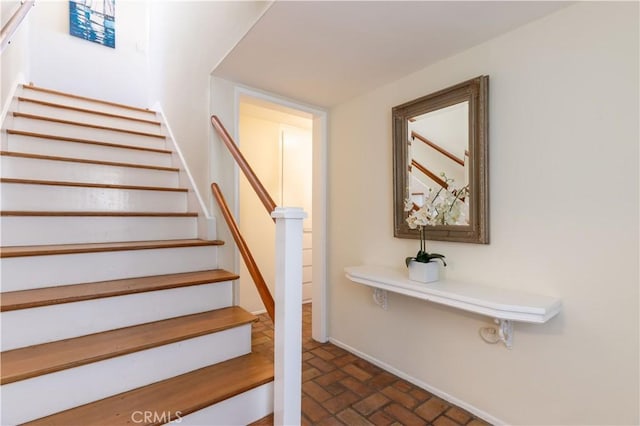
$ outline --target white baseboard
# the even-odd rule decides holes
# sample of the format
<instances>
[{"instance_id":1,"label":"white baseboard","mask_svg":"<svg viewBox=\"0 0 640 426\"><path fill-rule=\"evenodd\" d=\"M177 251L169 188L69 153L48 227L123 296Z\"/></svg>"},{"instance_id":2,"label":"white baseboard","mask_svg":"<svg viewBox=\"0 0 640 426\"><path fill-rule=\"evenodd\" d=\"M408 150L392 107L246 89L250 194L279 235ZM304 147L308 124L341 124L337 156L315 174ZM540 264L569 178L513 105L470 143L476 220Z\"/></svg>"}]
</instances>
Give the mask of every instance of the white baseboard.
<instances>
[{"instance_id":1,"label":"white baseboard","mask_svg":"<svg viewBox=\"0 0 640 426\"><path fill-rule=\"evenodd\" d=\"M397 369L394 367L333 338L328 338L331 343L354 354L383 369L439 397L444 400L461 408L486 421L493 425L507 425L505 422L459 399Z\"/></svg>"}]
</instances>

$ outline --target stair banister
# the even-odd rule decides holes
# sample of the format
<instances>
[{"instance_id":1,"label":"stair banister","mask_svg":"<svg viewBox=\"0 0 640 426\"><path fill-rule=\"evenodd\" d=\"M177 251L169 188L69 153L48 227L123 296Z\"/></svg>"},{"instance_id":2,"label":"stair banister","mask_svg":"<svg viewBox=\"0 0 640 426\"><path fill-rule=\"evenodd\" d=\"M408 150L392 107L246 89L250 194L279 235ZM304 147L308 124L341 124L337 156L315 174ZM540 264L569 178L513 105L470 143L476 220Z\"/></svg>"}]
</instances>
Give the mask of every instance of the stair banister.
<instances>
[{"instance_id":1,"label":"stair banister","mask_svg":"<svg viewBox=\"0 0 640 426\"><path fill-rule=\"evenodd\" d=\"M459 164L459 165L464 166L464 160L458 157L425 137L414 131L411 132L411 138L418 139L437 151ZM464 152L467 154L467 151Z\"/></svg>"},{"instance_id":2,"label":"stair banister","mask_svg":"<svg viewBox=\"0 0 640 426\"><path fill-rule=\"evenodd\" d=\"M448 190L448 184L442 179L423 165L415 160L416 159L412 159L411 164L411 166L415 167L435 182L443 188Z\"/></svg>"},{"instance_id":3,"label":"stair banister","mask_svg":"<svg viewBox=\"0 0 640 426\"><path fill-rule=\"evenodd\" d=\"M249 249L247 244L241 234L238 226L219 187L216 183L211 183L212 192L217 201L223 216L239 250L250 274L255 284L262 301L269 316L275 323L275 302L257 265Z\"/></svg>"},{"instance_id":4,"label":"stair banister","mask_svg":"<svg viewBox=\"0 0 640 426\"><path fill-rule=\"evenodd\" d=\"M274 425L296 425L301 423L301 339L302 315L301 311L302 299L302 253L303 221L307 215L302 209L277 207L255 174L219 119L214 115L211 119L212 124L247 178L276 225L275 255L276 259L275 284L276 304L272 298L269 306L270 293L261 276L255 282L266 308L274 322L275 327L274 340ZM251 258L251 263L255 265L255 271L259 271L228 207L217 184L211 183L212 190L220 205L228 225L253 277L247 258Z\"/></svg>"},{"instance_id":5,"label":"stair banister","mask_svg":"<svg viewBox=\"0 0 640 426\"><path fill-rule=\"evenodd\" d=\"M300 208L291 208L277 207L271 216L276 220L276 272L275 293L277 302L274 341L274 425L301 425L301 377L302 315L301 311L302 297L302 259L303 221L308 215Z\"/></svg>"},{"instance_id":6,"label":"stair banister","mask_svg":"<svg viewBox=\"0 0 640 426\"><path fill-rule=\"evenodd\" d=\"M10 42L12 36L13 36L28 13L35 4L35 0L22 0L20 6L2 28L0 32L0 54Z\"/></svg>"},{"instance_id":7,"label":"stair banister","mask_svg":"<svg viewBox=\"0 0 640 426\"><path fill-rule=\"evenodd\" d=\"M254 172L221 122L217 116L213 115L211 117L211 122L218 133L221 139L235 160L239 167L245 175L247 179L267 211L269 215L274 211L277 206Z\"/></svg>"},{"instance_id":8,"label":"stair banister","mask_svg":"<svg viewBox=\"0 0 640 426\"><path fill-rule=\"evenodd\" d=\"M293 425L300 424L301 403L301 343L302 320L301 316L302 290L301 280L302 274L302 254L303 220L307 216L301 208L276 208L272 214L276 224L276 297L278 304L276 305L252 256L245 242L217 184L212 182L212 190L230 230L248 268L270 317L274 320L275 331L274 336L274 424L283 425Z\"/></svg>"}]
</instances>

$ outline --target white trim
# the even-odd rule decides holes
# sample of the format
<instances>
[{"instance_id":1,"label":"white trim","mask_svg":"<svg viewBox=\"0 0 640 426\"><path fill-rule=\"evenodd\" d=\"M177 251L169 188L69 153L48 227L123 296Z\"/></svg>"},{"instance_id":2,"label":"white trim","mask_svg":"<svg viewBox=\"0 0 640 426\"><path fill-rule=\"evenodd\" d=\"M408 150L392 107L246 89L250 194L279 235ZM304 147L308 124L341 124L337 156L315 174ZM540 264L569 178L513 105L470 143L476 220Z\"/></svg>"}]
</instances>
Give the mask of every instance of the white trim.
<instances>
[{"instance_id":1,"label":"white trim","mask_svg":"<svg viewBox=\"0 0 640 426\"><path fill-rule=\"evenodd\" d=\"M5 127L4 122L11 107L16 97L16 93L21 86L21 85L26 84L26 80L24 74L20 72L18 74L11 87L12 87L10 95L7 98L3 106L2 113L0 116L0 125L1 123L4 130Z\"/></svg>"},{"instance_id":2,"label":"white trim","mask_svg":"<svg viewBox=\"0 0 640 426\"><path fill-rule=\"evenodd\" d=\"M212 240L216 238L215 219L210 213L197 187L180 148L179 144L172 131L162 107L160 103L156 102L152 107L160 116L162 124L166 127L167 136L167 140L172 146L181 163L181 173L184 172L188 180L189 186L195 196L200 209L198 217L198 236L202 239Z\"/></svg>"},{"instance_id":3,"label":"white trim","mask_svg":"<svg viewBox=\"0 0 640 426\"><path fill-rule=\"evenodd\" d=\"M277 219L303 219L307 217L307 213L301 208L297 207L277 207L271 214L272 218ZM301 227L300 234L303 232ZM301 248L300 252L303 250Z\"/></svg>"},{"instance_id":4,"label":"white trim","mask_svg":"<svg viewBox=\"0 0 640 426\"><path fill-rule=\"evenodd\" d=\"M233 200L233 204L230 208L232 209L234 216L237 220L240 226L240 209L240 170L236 162L233 168L233 189L234 193ZM233 132L232 136L240 149L240 143L239 139L240 131L240 102L235 85L234 88L233 126ZM241 267L241 257L239 253L239 250L236 245L234 260L234 271L238 271L238 275L240 275ZM240 306L240 279L237 279L234 288L234 304ZM228 158L232 158L230 152Z\"/></svg>"},{"instance_id":5,"label":"white trim","mask_svg":"<svg viewBox=\"0 0 640 426\"><path fill-rule=\"evenodd\" d=\"M328 162L327 158L328 146L328 120L327 113L314 115L313 131L314 135L313 140L319 139L319 143L313 143L313 157L315 158L313 170L313 178L314 184L312 198L313 219L312 228L312 265L319 265L312 269L312 301L314 307L312 311L312 338L323 343L329 340L328 324L327 240L328 226L327 220L328 216Z\"/></svg>"},{"instance_id":6,"label":"white trim","mask_svg":"<svg viewBox=\"0 0 640 426\"><path fill-rule=\"evenodd\" d=\"M429 392L450 403L455 405L496 426L502 425L506 425L507 423L476 407L420 380L380 360L358 350L334 338L328 338L331 343L383 369L388 372L397 376Z\"/></svg>"},{"instance_id":7,"label":"white trim","mask_svg":"<svg viewBox=\"0 0 640 426\"><path fill-rule=\"evenodd\" d=\"M308 113L313 116L313 192L312 213L313 221L312 226L313 240L312 244L313 258L312 262L314 266L312 273L313 284L312 295L313 310L312 315L312 333L313 339L322 342L327 342L329 338L328 332L327 295L327 251L326 247L327 223L327 178L328 114L326 110L266 92L241 85L234 84L234 124L235 135L239 134L239 117L240 97L244 95L296 110ZM236 195L235 199L239 202L239 173L236 165L234 180ZM239 203L233 209L237 214L239 209ZM236 260L239 265L238 256Z\"/></svg>"}]
</instances>

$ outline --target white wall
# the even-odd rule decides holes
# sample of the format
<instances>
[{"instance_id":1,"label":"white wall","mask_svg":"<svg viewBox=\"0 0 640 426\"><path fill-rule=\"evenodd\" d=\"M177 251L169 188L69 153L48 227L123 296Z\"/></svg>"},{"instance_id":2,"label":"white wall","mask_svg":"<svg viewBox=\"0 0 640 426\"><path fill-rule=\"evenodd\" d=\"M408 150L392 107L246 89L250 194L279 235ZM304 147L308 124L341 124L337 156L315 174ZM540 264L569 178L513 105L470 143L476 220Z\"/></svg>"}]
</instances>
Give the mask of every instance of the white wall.
<instances>
[{"instance_id":1,"label":"white wall","mask_svg":"<svg viewBox=\"0 0 640 426\"><path fill-rule=\"evenodd\" d=\"M209 170L209 155L216 155L209 152L209 139L212 131L209 119L211 103L210 98L210 74L216 66L250 28L271 3L260 1L236 2L232 1L152 1L150 7L150 19L152 23L150 37L150 66L152 70L152 99L160 102L177 138L198 188L203 195L210 199L209 183L213 180Z\"/></svg>"},{"instance_id":2,"label":"white wall","mask_svg":"<svg viewBox=\"0 0 640 426\"><path fill-rule=\"evenodd\" d=\"M209 194L208 141L211 130L209 120L210 74L215 67L269 6L270 2L258 1L237 2L231 1L204 2L200 1L120 0L116 1L116 48L112 49L69 35L69 5L67 0L38 1L20 30L15 46L9 46L2 55L2 100L4 105L7 94L19 73L37 85L88 96L144 107L160 105L169 121L199 190L204 194Z\"/></svg>"},{"instance_id":3,"label":"white wall","mask_svg":"<svg viewBox=\"0 0 640 426\"><path fill-rule=\"evenodd\" d=\"M331 111L330 132L329 230L330 336L391 366L508 424L550 425L639 424L639 342L639 213L639 125L639 44L638 3L582 2L567 8L338 106ZM490 74L490 245L428 242L429 249L447 255L446 277L559 297L564 304L562 313L545 325L515 324L514 349L485 344L478 336L478 327L492 324L491 319L390 293L388 312L372 304L371 291L344 278L343 267L366 263L402 267L404 258L417 252L417 241L393 239L391 131L391 107L482 74Z\"/></svg>"},{"instance_id":4,"label":"white wall","mask_svg":"<svg viewBox=\"0 0 640 426\"><path fill-rule=\"evenodd\" d=\"M28 15L12 38L10 44L6 46L0 57L0 78L1 82L0 89L0 108L4 108L13 89L19 78L23 78L27 71L28 60L26 47L28 43L28 23L30 19ZM0 4L1 22L3 26L12 16L19 6L19 1L2 1Z\"/></svg>"},{"instance_id":5,"label":"white wall","mask_svg":"<svg viewBox=\"0 0 640 426\"><path fill-rule=\"evenodd\" d=\"M147 56L146 50L148 29L147 14L147 1L117 1L115 22L116 28L116 49L110 48L69 35L69 1L39 1L30 13L29 32L29 80L40 86L143 107L149 106Z\"/></svg>"},{"instance_id":6,"label":"white wall","mask_svg":"<svg viewBox=\"0 0 640 426\"><path fill-rule=\"evenodd\" d=\"M242 152L256 174L278 206L281 197L278 167L280 163L279 149L280 129L279 123L250 115L241 104L239 129ZM241 176L239 182L240 210L239 221L240 229L272 294L275 295L275 224L244 176ZM261 301L254 284L245 265L241 261L240 274L240 306L252 312L264 310L264 306Z\"/></svg>"}]
</instances>

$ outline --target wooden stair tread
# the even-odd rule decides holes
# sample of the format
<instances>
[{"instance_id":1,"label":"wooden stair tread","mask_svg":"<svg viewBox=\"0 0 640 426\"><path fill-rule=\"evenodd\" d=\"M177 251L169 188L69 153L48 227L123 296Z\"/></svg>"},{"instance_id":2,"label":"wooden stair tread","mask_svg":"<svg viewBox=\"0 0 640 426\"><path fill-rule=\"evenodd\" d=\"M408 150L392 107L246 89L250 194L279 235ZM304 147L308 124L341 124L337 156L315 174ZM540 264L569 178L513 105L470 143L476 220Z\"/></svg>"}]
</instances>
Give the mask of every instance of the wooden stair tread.
<instances>
[{"instance_id":1,"label":"wooden stair tread","mask_svg":"<svg viewBox=\"0 0 640 426\"><path fill-rule=\"evenodd\" d=\"M182 239L180 240L163 240L124 242L97 243L81 244L46 245L30 246L12 246L0 247L0 258L22 257L31 256L87 253L118 251L156 249L220 245L225 244L219 240Z\"/></svg>"},{"instance_id":2,"label":"wooden stair tread","mask_svg":"<svg viewBox=\"0 0 640 426\"><path fill-rule=\"evenodd\" d=\"M64 96L75 99L79 99L98 103L113 106L147 113L155 115L155 111L147 109L119 103L107 101L102 100L94 98L77 95L69 93L41 87L30 84L24 84L21 86L25 89L37 91L52 94Z\"/></svg>"},{"instance_id":3,"label":"wooden stair tread","mask_svg":"<svg viewBox=\"0 0 640 426\"><path fill-rule=\"evenodd\" d=\"M0 183L23 184L39 185L60 186L82 187L133 190L167 191L168 192L188 192L188 188L178 188L162 187L146 186L128 185L106 184L98 183L76 182L42 180L6 178L0 178Z\"/></svg>"},{"instance_id":4,"label":"wooden stair tread","mask_svg":"<svg viewBox=\"0 0 640 426\"><path fill-rule=\"evenodd\" d=\"M88 335L5 351L0 354L2 365L0 384L6 384L123 355L225 330L253 322L257 318L240 307L233 306L216 310L147 323Z\"/></svg>"},{"instance_id":5,"label":"wooden stair tread","mask_svg":"<svg viewBox=\"0 0 640 426\"><path fill-rule=\"evenodd\" d=\"M152 148L139 146L118 144L79 138L68 137L34 132L12 129L8 129L5 131L9 134L25 136L30 137L47 139L65 142L81 143L123 149L128 149L146 151L166 154L170 154L173 152L166 149Z\"/></svg>"},{"instance_id":6,"label":"wooden stair tread","mask_svg":"<svg viewBox=\"0 0 640 426\"><path fill-rule=\"evenodd\" d=\"M137 168L163 171L178 172L179 168L163 166L157 166L140 164L116 162L111 162L68 157L64 157L45 155L18 152L0 151L0 156L26 158L42 160L47 160L65 162L70 162L88 164L111 166L120 167Z\"/></svg>"},{"instance_id":7,"label":"wooden stair tread","mask_svg":"<svg viewBox=\"0 0 640 426\"><path fill-rule=\"evenodd\" d=\"M96 129L113 131L143 136L165 139L165 135L161 134L145 132L101 125L75 121L62 119L46 116L17 112L13 111L12 115L17 118L24 118L51 122L63 124L92 128Z\"/></svg>"},{"instance_id":8,"label":"wooden stair tread","mask_svg":"<svg viewBox=\"0 0 640 426\"><path fill-rule=\"evenodd\" d=\"M51 102L19 96L17 99L21 102L32 103L40 105L80 112L98 115L113 118L122 119L144 123L161 126L160 122L156 120L144 119L122 115L100 111L83 108Z\"/></svg>"},{"instance_id":9,"label":"wooden stair tread","mask_svg":"<svg viewBox=\"0 0 640 426\"><path fill-rule=\"evenodd\" d=\"M31 217L36 216L54 216L85 217L165 217L198 217L198 212L187 212L183 213L177 212L128 212L106 211L0 211L0 216L27 216Z\"/></svg>"},{"instance_id":10,"label":"wooden stair tread","mask_svg":"<svg viewBox=\"0 0 640 426\"><path fill-rule=\"evenodd\" d=\"M236 280L239 276L228 271L220 269L171 274L78 284L33 289L7 292L0 293L0 312L24 309L110 297L176 288L212 283Z\"/></svg>"},{"instance_id":11,"label":"wooden stair tread","mask_svg":"<svg viewBox=\"0 0 640 426\"><path fill-rule=\"evenodd\" d=\"M181 417L219 402L259 386L273 381L273 363L260 355L248 354L237 358L197 370L136 389L26 423L31 426L44 425L52 426L85 425L104 425L115 426L132 424L132 416L135 411L145 410L160 413L170 412L174 416L179 412ZM135 423L142 425L155 425L160 423ZM175 416L171 420L178 420Z\"/></svg>"}]
</instances>

